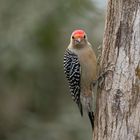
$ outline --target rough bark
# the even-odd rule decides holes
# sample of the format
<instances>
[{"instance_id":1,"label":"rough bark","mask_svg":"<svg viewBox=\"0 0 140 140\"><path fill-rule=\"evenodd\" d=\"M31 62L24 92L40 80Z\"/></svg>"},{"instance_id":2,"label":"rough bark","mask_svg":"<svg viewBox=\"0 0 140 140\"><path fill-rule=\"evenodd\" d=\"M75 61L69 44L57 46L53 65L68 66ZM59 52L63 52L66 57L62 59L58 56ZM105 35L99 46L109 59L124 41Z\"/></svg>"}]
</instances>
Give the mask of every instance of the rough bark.
<instances>
[{"instance_id":1,"label":"rough bark","mask_svg":"<svg viewBox=\"0 0 140 140\"><path fill-rule=\"evenodd\" d=\"M140 0L108 0L107 13L105 28L104 38L103 43L103 48L101 60L101 70L105 71L109 70L105 76L104 80L101 86L98 90L97 101L96 113L95 122L95 127L93 136L93 140L140 140Z\"/></svg>"}]
</instances>

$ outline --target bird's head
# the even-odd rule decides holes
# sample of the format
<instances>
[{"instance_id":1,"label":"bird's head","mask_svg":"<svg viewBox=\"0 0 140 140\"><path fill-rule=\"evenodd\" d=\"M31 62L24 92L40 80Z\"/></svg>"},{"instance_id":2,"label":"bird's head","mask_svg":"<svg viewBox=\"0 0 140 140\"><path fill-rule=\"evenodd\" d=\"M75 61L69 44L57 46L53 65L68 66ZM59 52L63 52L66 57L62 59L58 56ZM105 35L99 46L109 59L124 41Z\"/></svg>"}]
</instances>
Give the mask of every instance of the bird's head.
<instances>
[{"instance_id":1,"label":"bird's head","mask_svg":"<svg viewBox=\"0 0 140 140\"><path fill-rule=\"evenodd\" d=\"M80 30L74 30L72 33L71 37L71 41L72 45L76 47L80 47L86 45L87 43L87 36L85 32L83 30L79 29Z\"/></svg>"}]
</instances>

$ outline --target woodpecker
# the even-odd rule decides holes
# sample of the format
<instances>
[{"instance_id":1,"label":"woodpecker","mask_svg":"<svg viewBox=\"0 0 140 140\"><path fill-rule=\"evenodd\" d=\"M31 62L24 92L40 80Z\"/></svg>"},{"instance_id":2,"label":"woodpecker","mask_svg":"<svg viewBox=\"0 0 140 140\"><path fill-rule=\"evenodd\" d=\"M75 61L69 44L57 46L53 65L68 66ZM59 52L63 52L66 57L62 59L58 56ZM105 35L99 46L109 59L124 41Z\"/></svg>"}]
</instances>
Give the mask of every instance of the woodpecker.
<instances>
[{"instance_id":1,"label":"woodpecker","mask_svg":"<svg viewBox=\"0 0 140 140\"><path fill-rule=\"evenodd\" d=\"M89 117L92 127L93 130L94 126L94 121L93 102L93 95L92 97L93 91L93 83L96 79L96 72L97 64L95 52L93 50L91 45L88 41L85 31L84 31L80 29L73 31L73 33L71 35L70 43L67 48L64 55L64 72L68 81L69 85L70 91L72 98L76 103L77 104L81 114L82 117L83 115L83 111L84 109L87 113Z\"/></svg>"}]
</instances>

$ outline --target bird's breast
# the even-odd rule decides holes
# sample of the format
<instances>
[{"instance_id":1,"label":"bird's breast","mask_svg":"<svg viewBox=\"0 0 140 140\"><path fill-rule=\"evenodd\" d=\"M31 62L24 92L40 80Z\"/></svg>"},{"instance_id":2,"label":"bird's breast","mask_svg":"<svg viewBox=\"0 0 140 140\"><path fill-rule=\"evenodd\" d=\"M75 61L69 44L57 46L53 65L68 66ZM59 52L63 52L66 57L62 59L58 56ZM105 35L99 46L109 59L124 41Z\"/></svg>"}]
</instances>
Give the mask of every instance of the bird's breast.
<instances>
[{"instance_id":1,"label":"bird's breast","mask_svg":"<svg viewBox=\"0 0 140 140\"><path fill-rule=\"evenodd\" d=\"M79 56L79 60L81 68L81 83L85 85L85 86L89 86L89 84L92 84L90 83L94 81L92 80L96 80L96 58L95 54L92 49L93 48L88 47L88 48L81 50L82 51L78 54Z\"/></svg>"}]
</instances>

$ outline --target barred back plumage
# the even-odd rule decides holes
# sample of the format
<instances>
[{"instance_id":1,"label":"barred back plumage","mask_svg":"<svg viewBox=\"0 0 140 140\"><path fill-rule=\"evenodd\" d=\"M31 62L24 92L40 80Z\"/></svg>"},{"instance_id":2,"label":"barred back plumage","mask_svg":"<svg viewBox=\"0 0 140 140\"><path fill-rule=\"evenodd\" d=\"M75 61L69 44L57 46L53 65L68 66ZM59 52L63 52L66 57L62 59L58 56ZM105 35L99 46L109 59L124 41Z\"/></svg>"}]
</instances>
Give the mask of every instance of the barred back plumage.
<instances>
[{"instance_id":1,"label":"barred back plumage","mask_svg":"<svg viewBox=\"0 0 140 140\"><path fill-rule=\"evenodd\" d=\"M78 58L78 56L74 53L68 49L66 49L66 51L64 55L64 72L68 81L71 95L73 100L76 102L79 108L81 115L83 115L82 105L80 99L80 64Z\"/></svg>"}]
</instances>

